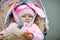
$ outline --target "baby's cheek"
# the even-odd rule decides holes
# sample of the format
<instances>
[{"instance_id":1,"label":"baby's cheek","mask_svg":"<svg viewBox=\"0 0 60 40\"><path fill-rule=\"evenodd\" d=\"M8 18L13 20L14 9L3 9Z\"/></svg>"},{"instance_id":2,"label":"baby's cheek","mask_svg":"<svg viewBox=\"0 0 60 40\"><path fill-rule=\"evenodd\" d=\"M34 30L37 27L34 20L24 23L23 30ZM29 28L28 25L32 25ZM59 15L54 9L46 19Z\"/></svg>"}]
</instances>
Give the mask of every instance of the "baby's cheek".
<instances>
[{"instance_id":1,"label":"baby's cheek","mask_svg":"<svg viewBox=\"0 0 60 40\"><path fill-rule=\"evenodd\" d=\"M25 18L20 18L20 20L25 21Z\"/></svg>"},{"instance_id":2,"label":"baby's cheek","mask_svg":"<svg viewBox=\"0 0 60 40\"><path fill-rule=\"evenodd\" d=\"M29 18L29 20L32 20L32 18Z\"/></svg>"}]
</instances>

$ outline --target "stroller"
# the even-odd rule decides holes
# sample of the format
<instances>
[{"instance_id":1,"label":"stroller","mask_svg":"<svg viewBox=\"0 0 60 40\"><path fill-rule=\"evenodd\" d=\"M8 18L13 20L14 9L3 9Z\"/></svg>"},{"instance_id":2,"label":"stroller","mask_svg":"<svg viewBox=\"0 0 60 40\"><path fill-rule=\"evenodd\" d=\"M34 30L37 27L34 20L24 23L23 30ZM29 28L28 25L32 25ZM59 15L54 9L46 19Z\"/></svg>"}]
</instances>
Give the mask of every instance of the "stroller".
<instances>
[{"instance_id":1,"label":"stroller","mask_svg":"<svg viewBox=\"0 0 60 40\"><path fill-rule=\"evenodd\" d=\"M34 23L36 23L38 25L39 28L43 32L44 35L46 35L47 34L47 30L48 30L48 19L47 19L47 15L46 18L42 18L38 16L38 14L36 16L35 20L34 20ZM32 2L36 6L40 8L43 10L46 16L45 8L43 7L41 0L19 0L19 1L14 1L14 2L8 3L8 5L7 5L8 7L7 8L9 9L14 3L17 3L17 4L19 3L19 4L22 4L22 3L31 3ZM14 18L13 18L13 15L11 14L9 16L11 17L8 17L9 20L7 20L7 23L3 25L5 25L5 27L2 28L6 28L12 22L14 22ZM9 35L6 36L6 37L4 37L4 40L19 40L19 38L16 36L15 35L11 34L12 35L12 37L10 36L11 38L6 38L9 37ZM22 38L23 37L23 39L20 40L29 40L24 37L23 36L19 37ZM14 39L12 39L13 37ZM6 16L6 14L5 15ZM10 20L10 21L9 21ZM9 22L8 21L9 21ZM31 39L30 40L31 40Z\"/></svg>"}]
</instances>

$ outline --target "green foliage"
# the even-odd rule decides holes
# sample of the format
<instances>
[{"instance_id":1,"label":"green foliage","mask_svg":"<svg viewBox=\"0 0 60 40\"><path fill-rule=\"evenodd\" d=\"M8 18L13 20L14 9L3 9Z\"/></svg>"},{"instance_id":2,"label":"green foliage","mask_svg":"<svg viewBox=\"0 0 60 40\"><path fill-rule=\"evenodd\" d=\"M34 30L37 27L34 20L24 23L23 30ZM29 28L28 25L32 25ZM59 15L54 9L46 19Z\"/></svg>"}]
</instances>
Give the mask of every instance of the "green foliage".
<instances>
[{"instance_id":1,"label":"green foliage","mask_svg":"<svg viewBox=\"0 0 60 40\"><path fill-rule=\"evenodd\" d=\"M1 3L1 0L0 1Z\"/></svg>"}]
</instances>

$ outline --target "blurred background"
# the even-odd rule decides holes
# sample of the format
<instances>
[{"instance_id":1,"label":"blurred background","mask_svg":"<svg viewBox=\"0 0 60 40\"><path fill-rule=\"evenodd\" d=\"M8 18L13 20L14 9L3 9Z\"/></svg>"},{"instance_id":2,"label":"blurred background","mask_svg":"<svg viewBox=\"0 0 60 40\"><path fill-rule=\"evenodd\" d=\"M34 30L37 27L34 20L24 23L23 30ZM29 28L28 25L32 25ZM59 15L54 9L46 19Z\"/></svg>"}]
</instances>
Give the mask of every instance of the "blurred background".
<instances>
[{"instance_id":1,"label":"blurred background","mask_svg":"<svg viewBox=\"0 0 60 40\"><path fill-rule=\"evenodd\" d=\"M48 35L46 37L47 40L60 40L60 0L42 0L42 2L46 10L46 13L49 21L49 30L48 30ZM1 8L2 10L0 10L0 26L2 25L5 26L5 25L3 25L4 20L6 13L8 10L7 10L8 8L7 7L3 7ZM8 4L9 2L14 1L14 0L10 0L8 1ZM4 5L7 4L7 3L4 3ZM16 2L17 0L15 0ZM4 11L3 9L5 9ZM3 18L3 20L1 20ZM3 13L5 13L3 14ZM3 12L3 13L2 12ZM2 16L3 15L3 16ZM1 28L1 27L0 27ZM3 29L4 29L4 28Z\"/></svg>"},{"instance_id":2,"label":"blurred background","mask_svg":"<svg viewBox=\"0 0 60 40\"><path fill-rule=\"evenodd\" d=\"M46 13L48 17L49 21L49 29L47 37L46 35L47 40L60 40L60 0L42 0L44 6L46 10Z\"/></svg>"}]
</instances>

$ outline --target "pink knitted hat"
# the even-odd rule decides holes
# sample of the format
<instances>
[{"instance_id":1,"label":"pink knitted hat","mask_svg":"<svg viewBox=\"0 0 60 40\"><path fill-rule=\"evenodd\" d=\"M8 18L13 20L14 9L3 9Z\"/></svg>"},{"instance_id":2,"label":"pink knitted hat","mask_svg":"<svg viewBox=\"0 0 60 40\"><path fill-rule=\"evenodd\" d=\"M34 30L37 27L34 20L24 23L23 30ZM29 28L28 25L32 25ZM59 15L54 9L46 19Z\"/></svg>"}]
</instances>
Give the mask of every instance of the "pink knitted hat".
<instances>
[{"instance_id":1,"label":"pink knitted hat","mask_svg":"<svg viewBox=\"0 0 60 40\"><path fill-rule=\"evenodd\" d=\"M28 6L26 5L23 5L16 7L14 10L16 14L18 14L19 17L23 16L25 14L29 14L33 16L35 15L34 10Z\"/></svg>"}]
</instances>

